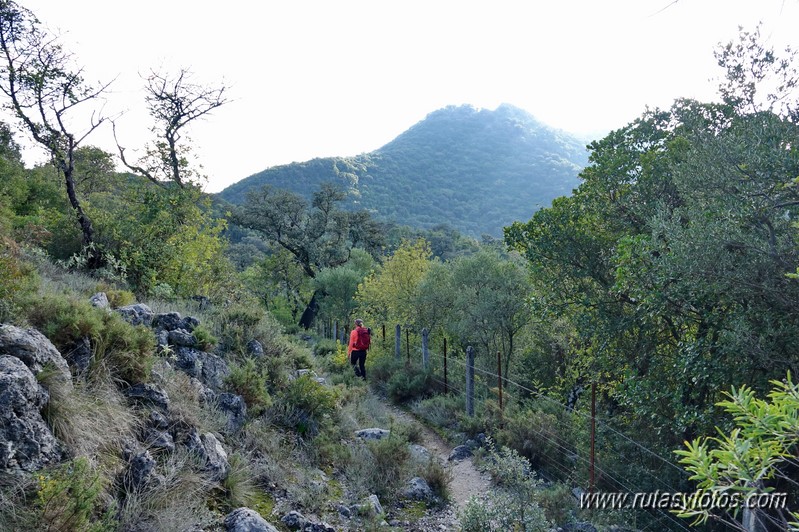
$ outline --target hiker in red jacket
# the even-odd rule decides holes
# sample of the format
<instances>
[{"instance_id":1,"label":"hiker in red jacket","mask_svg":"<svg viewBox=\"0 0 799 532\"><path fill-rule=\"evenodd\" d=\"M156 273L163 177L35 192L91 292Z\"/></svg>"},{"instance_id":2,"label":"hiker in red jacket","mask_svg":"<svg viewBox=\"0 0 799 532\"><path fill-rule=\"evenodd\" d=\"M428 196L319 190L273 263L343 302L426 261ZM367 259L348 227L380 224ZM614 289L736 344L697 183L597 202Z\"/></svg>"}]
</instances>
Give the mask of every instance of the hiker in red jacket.
<instances>
[{"instance_id":1,"label":"hiker in red jacket","mask_svg":"<svg viewBox=\"0 0 799 532\"><path fill-rule=\"evenodd\" d=\"M366 379L365 366L366 355L370 345L371 329L363 327L363 320L355 319L356 328L351 331L348 349L348 354L356 376Z\"/></svg>"}]
</instances>

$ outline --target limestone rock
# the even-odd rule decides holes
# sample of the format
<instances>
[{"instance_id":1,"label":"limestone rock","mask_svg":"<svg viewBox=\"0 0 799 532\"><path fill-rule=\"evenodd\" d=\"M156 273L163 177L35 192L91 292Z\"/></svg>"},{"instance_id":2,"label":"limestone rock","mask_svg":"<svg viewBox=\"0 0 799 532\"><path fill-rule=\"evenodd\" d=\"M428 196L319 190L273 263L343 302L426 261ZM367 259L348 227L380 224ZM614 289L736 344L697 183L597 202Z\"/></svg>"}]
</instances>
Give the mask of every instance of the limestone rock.
<instances>
[{"instance_id":1,"label":"limestone rock","mask_svg":"<svg viewBox=\"0 0 799 532\"><path fill-rule=\"evenodd\" d=\"M91 296L89 300L90 303L93 307L105 309L110 309L110 303L105 292L98 292Z\"/></svg>"},{"instance_id":2,"label":"limestone rock","mask_svg":"<svg viewBox=\"0 0 799 532\"><path fill-rule=\"evenodd\" d=\"M38 375L46 365L56 369L58 376L58 382L71 387L72 379L68 364L48 338L35 329L23 329L9 324L0 324L0 355L9 355L17 358L23 362L34 375Z\"/></svg>"},{"instance_id":3,"label":"limestone rock","mask_svg":"<svg viewBox=\"0 0 799 532\"><path fill-rule=\"evenodd\" d=\"M356 431L356 436L364 440L380 440L390 435L390 431L385 429L377 428L369 428Z\"/></svg>"},{"instance_id":4,"label":"limestone rock","mask_svg":"<svg viewBox=\"0 0 799 532\"><path fill-rule=\"evenodd\" d=\"M41 416L40 410L49 400L49 394L37 381L31 370L17 357L2 355L0 359L0 470L23 471L32 472L40 469L46 465L58 462L62 456L60 446Z\"/></svg>"},{"instance_id":5,"label":"limestone rock","mask_svg":"<svg viewBox=\"0 0 799 532\"><path fill-rule=\"evenodd\" d=\"M255 511L245 507L241 507L233 511L226 516L224 520L224 527L227 532L280 532L276 528L269 523Z\"/></svg>"},{"instance_id":6,"label":"limestone rock","mask_svg":"<svg viewBox=\"0 0 799 532\"><path fill-rule=\"evenodd\" d=\"M116 312L120 314L124 320L133 325L141 325L150 326L152 323L154 315L153 311L146 305L141 303L137 303L135 304L117 308Z\"/></svg>"}]
</instances>

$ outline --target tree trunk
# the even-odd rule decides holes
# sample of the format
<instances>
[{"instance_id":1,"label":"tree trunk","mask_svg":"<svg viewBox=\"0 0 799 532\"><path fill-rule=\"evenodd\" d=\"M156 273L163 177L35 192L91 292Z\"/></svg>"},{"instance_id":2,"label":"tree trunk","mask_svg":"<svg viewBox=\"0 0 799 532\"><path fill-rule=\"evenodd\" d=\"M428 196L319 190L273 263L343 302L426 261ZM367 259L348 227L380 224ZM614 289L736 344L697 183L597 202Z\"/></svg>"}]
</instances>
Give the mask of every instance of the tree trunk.
<instances>
[{"instance_id":1,"label":"tree trunk","mask_svg":"<svg viewBox=\"0 0 799 532\"><path fill-rule=\"evenodd\" d=\"M314 322L318 313L319 309L317 298L318 295L323 295L317 290L314 292L299 321L299 325L305 329L310 329Z\"/></svg>"},{"instance_id":2,"label":"tree trunk","mask_svg":"<svg viewBox=\"0 0 799 532\"><path fill-rule=\"evenodd\" d=\"M102 266L99 250L94 249L92 245L94 242L94 230L92 222L88 215L86 214L81 205L75 189L73 174L72 169L63 169L67 194L71 206L76 213L78 222L81 229L83 249L87 256L87 263L86 265L88 269L96 269Z\"/></svg>"}]
</instances>

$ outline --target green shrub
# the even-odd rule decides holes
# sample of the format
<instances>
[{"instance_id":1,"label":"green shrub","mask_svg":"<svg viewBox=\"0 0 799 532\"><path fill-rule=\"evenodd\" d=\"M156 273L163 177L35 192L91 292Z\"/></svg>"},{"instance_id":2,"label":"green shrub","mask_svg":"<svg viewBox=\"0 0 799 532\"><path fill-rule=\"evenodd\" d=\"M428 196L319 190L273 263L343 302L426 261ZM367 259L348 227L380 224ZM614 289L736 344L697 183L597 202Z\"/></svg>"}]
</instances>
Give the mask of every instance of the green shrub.
<instances>
[{"instance_id":1,"label":"green shrub","mask_svg":"<svg viewBox=\"0 0 799 532\"><path fill-rule=\"evenodd\" d=\"M37 493L37 503L41 512L40 517L41 521L39 530L54 531L80 530L85 531L96 531L115 530L109 511L101 516L100 495L104 488L102 478L93 469L86 458L81 457L39 474L39 487Z\"/></svg>"},{"instance_id":2,"label":"green shrub","mask_svg":"<svg viewBox=\"0 0 799 532\"><path fill-rule=\"evenodd\" d=\"M204 351L209 351L217 344L218 340L204 325L199 325L192 331L197 341L198 348Z\"/></svg>"},{"instance_id":3,"label":"green shrub","mask_svg":"<svg viewBox=\"0 0 799 532\"><path fill-rule=\"evenodd\" d=\"M38 283L38 279L32 267L20 259L16 243L0 236L0 323L9 321L19 313L19 299L27 296L35 290Z\"/></svg>"},{"instance_id":4,"label":"green shrub","mask_svg":"<svg viewBox=\"0 0 799 532\"><path fill-rule=\"evenodd\" d=\"M395 402L402 403L426 397L432 394L435 390L435 385L431 373L417 368L410 367L406 367L402 370L398 371L391 376L387 383L387 395Z\"/></svg>"},{"instance_id":5,"label":"green shrub","mask_svg":"<svg viewBox=\"0 0 799 532\"><path fill-rule=\"evenodd\" d=\"M496 486L481 498L472 497L467 504L460 516L462 531L473 532L515 530L532 531L546 531L552 529L552 524L548 522L543 510L538 504L537 499L541 486L528 461L514 450L506 448L497 449L489 438L487 456L477 464L481 469L490 473Z\"/></svg>"},{"instance_id":6,"label":"green shrub","mask_svg":"<svg viewBox=\"0 0 799 532\"><path fill-rule=\"evenodd\" d=\"M130 383L146 382L152 365L155 340L151 331L145 326L133 326L124 321L118 314L95 308L85 301L77 301L66 296L44 296L32 302L27 310L29 321L51 340L62 353L67 352L86 336L90 339L94 354L93 360L90 370L90 376L96 376L98 372L107 372L114 378Z\"/></svg>"},{"instance_id":7,"label":"green shrub","mask_svg":"<svg viewBox=\"0 0 799 532\"><path fill-rule=\"evenodd\" d=\"M95 288L95 292L101 292L105 293L111 307L112 308L117 308L130 305L136 302L136 297L131 291L114 288L114 287L106 283L100 283Z\"/></svg>"},{"instance_id":8,"label":"green shrub","mask_svg":"<svg viewBox=\"0 0 799 532\"><path fill-rule=\"evenodd\" d=\"M328 339L320 339L316 344L313 349L313 354L317 356L324 357L337 353L338 347L338 343L336 340Z\"/></svg>"},{"instance_id":9,"label":"green shrub","mask_svg":"<svg viewBox=\"0 0 799 532\"><path fill-rule=\"evenodd\" d=\"M440 463L436 458L430 457L425 467L421 470L419 475L424 479L437 497L443 502L449 501L450 498L449 485L453 478L451 471Z\"/></svg>"},{"instance_id":10,"label":"green shrub","mask_svg":"<svg viewBox=\"0 0 799 532\"><path fill-rule=\"evenodd\" d=\"M227 513L239 507L245 506L249 507L255 500L259 489L251 465L251 461L245 456L238 453L233 453L229 459L230 469L229 473L222 483L224 498L221 509L223 513Z\"/></svg>"},{"instance_id":11,"label":"green shrub","mask_svg":"<svg viewBox=\"0 0 799 532\"><path fill-rule=\"evenodd\" d=\"M248 358L242 365L232 365L230 374L226 379L227 386L235 393L243 397L247 405L250 415L257 416L263 413L272 403L272 399L267 389L267 379L263 368L258 365L254 359Z\"/></svg>"},{"instance_id":12,"label":"green shrub","mask_svg":"<svg viewBox=\"0 0 799 532\"><path fill-rule=\"evenodd\" d=\"M337 402L335 392L315 381L310 375L306 374L299 377L288 383L271 410L272 417L276 423L292 430L303 436L313 437L318 434L322 422L336 412Z\"/></svg>"},{"instance_id":13,"label":"green shrub","mask_svg":"<svg viewBox=\"0 0 799 532\"><path fill-rule=\"evenodd\" d=\"M435 395L435 396L415 402L411 407L412 412L417 416L424 420L430 425L447 429L455 429L457 426L458 415L463 413L465 406L463 398L452 395Z\"/></svg>"}]
</instances>

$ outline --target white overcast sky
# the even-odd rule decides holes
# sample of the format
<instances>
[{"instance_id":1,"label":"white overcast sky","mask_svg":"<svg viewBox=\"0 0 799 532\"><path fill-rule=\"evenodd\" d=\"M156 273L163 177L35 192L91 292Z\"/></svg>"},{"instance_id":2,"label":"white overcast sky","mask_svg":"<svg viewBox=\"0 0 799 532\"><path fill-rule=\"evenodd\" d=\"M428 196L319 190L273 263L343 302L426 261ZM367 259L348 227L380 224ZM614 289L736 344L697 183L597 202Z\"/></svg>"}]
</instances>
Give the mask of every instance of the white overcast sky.
<instances>
[{"instance_id":1,"label":"white overcast sky","mask_svg":"<svg viewBox=\"0 0 799 532\"><path fill-rule=\"evenodd\" d=\"M318 157L355 155L379 148L433 111L444 106L466 104L492 109L501 103L515 104L551 126L594 139L635 119L648 106L668 107L676 97L714 100L719 70L712 55L716 44L736 38L739 24L750 30L761 20L763 36L780 50L788 43L799 48L799 0L493 0L480 2L465 0L277 0L209 2L204 0L22 0L49 29L60 32L90 81L115 79L105 109L107 115L126 110L117 127L122 141L133 148L144 143L148 134L140 78L152 68L190 67L199 83L228 85L231 101L190 132L209 180L206 190L213 192L268 167ZM90 138L88 142L111 150L110 129Z\"/></svg>"}]
</instances>

